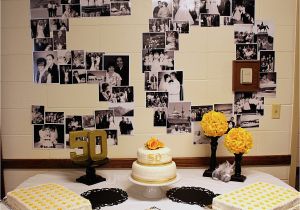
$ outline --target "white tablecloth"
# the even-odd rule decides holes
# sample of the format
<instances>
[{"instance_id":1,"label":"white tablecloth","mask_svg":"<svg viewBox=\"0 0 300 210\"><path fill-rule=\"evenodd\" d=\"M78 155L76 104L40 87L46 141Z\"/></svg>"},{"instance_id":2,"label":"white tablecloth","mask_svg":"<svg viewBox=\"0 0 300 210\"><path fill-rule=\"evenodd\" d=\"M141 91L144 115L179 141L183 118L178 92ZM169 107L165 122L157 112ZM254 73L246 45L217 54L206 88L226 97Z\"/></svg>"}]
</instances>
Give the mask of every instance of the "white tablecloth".
<instances>
[{"instance_id":1,"label":"white tablecloth","mask_svg":"<svg viewBox=\"0 0 300 210\"><path fill-rule=\"evenodd\" d=\"M28 187L50 182L60 184L77 193L80 194L91 189L108 188L118 188L122 189L128 193L128 200L121 204L114 206L100 208L102 209L113 210L119 209L120 210L144 210L153 206L165 210L204 209L196 205L190 205L173 202L165 197L158 200L150 200L143 197L142 192L144 191L145 187L133 184L128 179L132 170L98 170L97 173L107 179L107 181L90 186L75 182L75 179L85 174L84 170L70 171L66 171L50 172L46 174L39 174L29 178L17 187ZM170 186L163 187L163 190L166 191L174 187L191 186L206 188L212 191L216 194L222 194L247 185L260 181L265 182L292 189L294 189L279 179L268 174L247 169L243 170L243 174L247 176L245 183L231 182L226 183L202 176L204 169L178 169L178 174L182 177L180 181ZM6 210L8 209L1 204L0 209Z\"/></svg>"}]
</instances>

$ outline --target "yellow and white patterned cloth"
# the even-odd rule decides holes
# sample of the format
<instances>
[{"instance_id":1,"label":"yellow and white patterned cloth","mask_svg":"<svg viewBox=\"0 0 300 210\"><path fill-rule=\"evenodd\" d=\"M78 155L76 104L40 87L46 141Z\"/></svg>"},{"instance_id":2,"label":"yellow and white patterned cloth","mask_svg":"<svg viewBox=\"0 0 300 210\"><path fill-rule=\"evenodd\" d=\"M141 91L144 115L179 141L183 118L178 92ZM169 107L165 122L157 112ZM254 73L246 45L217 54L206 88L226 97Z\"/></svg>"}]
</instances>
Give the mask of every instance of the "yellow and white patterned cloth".
<instances>
[{"instance_id":1,"label":"yellow and white patterned cloth","mask_svg":"<svg viewBox=\"0 0 300 210\"><path fill-rule=\"evenodd\" d=\"M237 190L218 196L213 199L213 209L220 210L218 209L227 210L271 210L275 209L278 210L282 209L286 210L294 207L299 205L300 199L300 193L289 189L266 183L259 182L247 186Z\"/></svg>"},{"instance_id":2,"label":"yellow and white patterned cloth","mask_svg":"<svg viewBox=\"0 0 300 210\"><path fill-rule=\"evenodd\" d=\"M88 200L60 185L51 183L47 183L33 187L23 188L17 189L8 193L7 196L7 203L12 209L17 210L78 210L92 210L91 205Z\"/></svg>"}]
</instances>

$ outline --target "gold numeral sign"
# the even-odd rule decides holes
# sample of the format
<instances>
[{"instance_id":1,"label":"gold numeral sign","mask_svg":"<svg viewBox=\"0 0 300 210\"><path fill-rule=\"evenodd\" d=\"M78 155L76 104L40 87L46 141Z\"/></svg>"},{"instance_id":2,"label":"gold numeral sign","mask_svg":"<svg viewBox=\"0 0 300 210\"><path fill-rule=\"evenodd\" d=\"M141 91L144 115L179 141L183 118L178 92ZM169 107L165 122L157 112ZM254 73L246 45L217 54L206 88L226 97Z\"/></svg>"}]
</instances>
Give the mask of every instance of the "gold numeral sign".
<instances>
[{"instance_id":1,"label":"gold numeral sign","mask_svg":"<svg viewBox=\"0 0 300 210\"><path fill-rule=\"evenodd\" d=\"M73 149L81 149L83 150L83 154L78 154L75 152L71 152L70 155L71 160L75 161L76 162L84 162L89 160L96 161L94 162L104 160L107 156L107 135L105 131L103 130L96 130L92 131L78 131L70 132L70 148ZM101 146L100 144L101 149L101 153L96 154L96 146L97 138L101 138Z\"/></svg>"}]
</instances>

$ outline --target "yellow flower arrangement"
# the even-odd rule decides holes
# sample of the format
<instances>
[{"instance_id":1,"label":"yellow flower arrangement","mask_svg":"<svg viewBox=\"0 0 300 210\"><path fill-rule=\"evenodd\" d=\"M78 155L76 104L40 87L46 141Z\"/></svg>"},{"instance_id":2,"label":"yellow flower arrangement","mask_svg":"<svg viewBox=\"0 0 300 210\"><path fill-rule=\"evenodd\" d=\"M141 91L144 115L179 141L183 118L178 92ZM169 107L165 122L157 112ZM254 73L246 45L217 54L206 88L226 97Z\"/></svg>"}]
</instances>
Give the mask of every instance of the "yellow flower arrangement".
<instances>
[{"instance_id":1,"label":"yellow flower arrangement","mask_svg":"<svg viewBox=\"0 0 300 210\"><path fill-rule=\"evenodd\" d=\"M162 144L162 142L158 140L159 139L155 137L151 137L145 144L146 147L151 150L155 150L161 148L165 146L163 142Z\"/></svg>"},{"instance_id":2,"label":"yellow flower arrangement","mask_svg":"<svg viewBox=\"0 0 300 210\"><path fill-rule=\"evenodd\" d=\"M225 139L224 143L226 148L231 152L237 154L241 154L248 153L248 152L253 146L253 138L250 132L249 132L243 128L234 128L230 130L226 136Z\"/></svg>"},{"instance_id":3,"label":"yellow flower arrangement","mask_svg":"<svg viewBox=\"0 0 300 210\"><path fill-rule=\"evenodd\" d=\"M209 137L219 137L226 133L226 132L228 129L228 125L226 117L223 113L214 111L212 110L204 115L200 124L202 127L205 135Z\"/></svg>"}]
</instances>

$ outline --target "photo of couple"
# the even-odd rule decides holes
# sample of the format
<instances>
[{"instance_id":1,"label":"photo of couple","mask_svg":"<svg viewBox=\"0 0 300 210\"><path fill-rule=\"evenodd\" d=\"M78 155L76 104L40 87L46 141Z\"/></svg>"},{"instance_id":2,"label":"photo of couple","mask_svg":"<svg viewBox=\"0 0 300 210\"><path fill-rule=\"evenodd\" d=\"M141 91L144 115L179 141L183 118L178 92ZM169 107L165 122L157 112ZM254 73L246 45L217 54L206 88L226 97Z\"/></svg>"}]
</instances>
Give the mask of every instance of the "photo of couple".
<instances>
[{"instance_id":1,"label":"photo of couple","mask_svg":"<svg viewBox=\"0 0 300 210\"><path fill-rule=\"evenodd\" d=\"M182 88L183 80L183 72L181 71L164 71L162 72L158 72L158 90L160 91L164 91L169 93L169 102L175 102L182 101L183 99L183 86Z\"/></svg>"}]
</instances>

